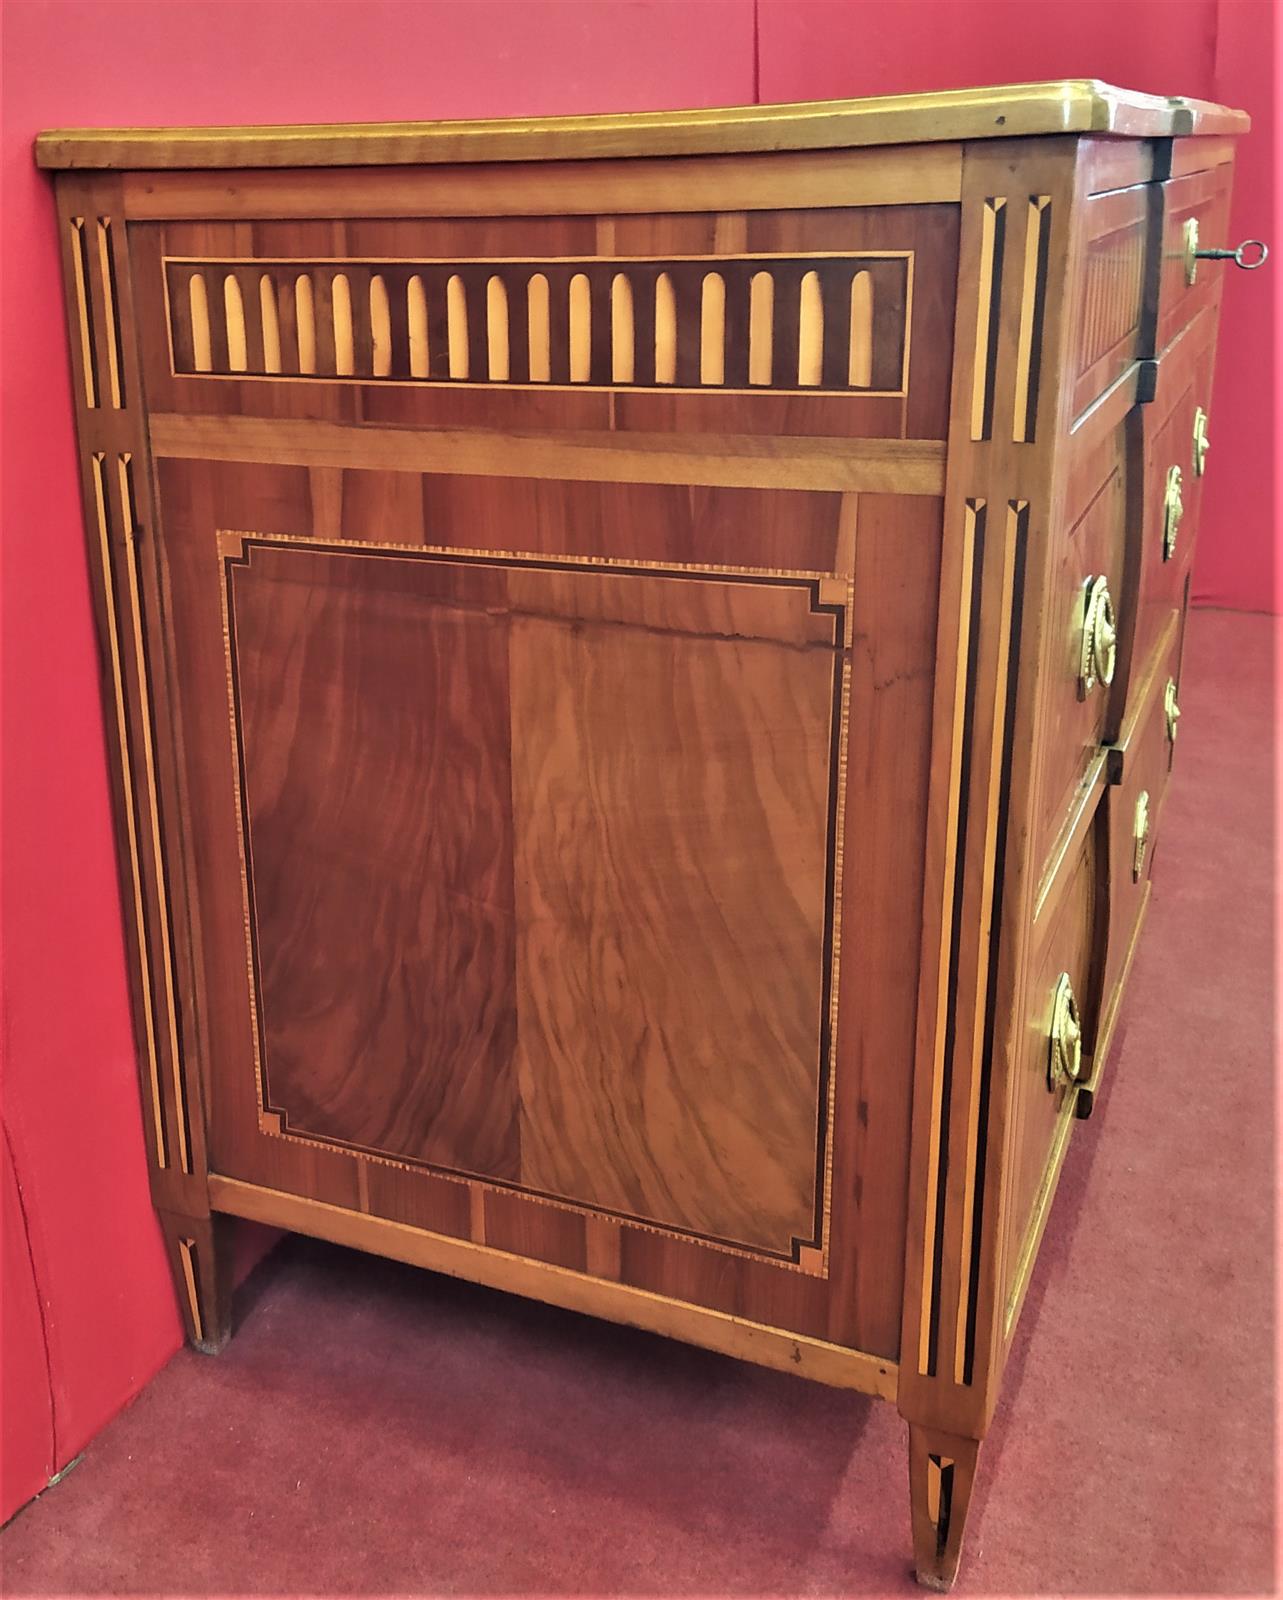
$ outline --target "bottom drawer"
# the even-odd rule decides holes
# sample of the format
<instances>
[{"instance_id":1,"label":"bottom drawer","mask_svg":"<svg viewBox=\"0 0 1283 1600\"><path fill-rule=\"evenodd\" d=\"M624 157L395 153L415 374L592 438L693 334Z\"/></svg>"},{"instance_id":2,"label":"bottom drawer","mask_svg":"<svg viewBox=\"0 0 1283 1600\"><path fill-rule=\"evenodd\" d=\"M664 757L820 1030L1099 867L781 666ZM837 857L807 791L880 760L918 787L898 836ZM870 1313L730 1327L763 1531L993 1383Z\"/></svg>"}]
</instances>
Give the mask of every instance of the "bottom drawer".
<instances>
[{"instance_id":1,"label":"bottom drawer","mask_svg":"<svg viewBox=\"0 0 1283 1600\"><path fill-rule=\"evenodd\" d=\"M1127 745L1109 753L1121 780L1107 788L1104 803L1107 862L1104 897L1107 932L1099 1032L1090 1078L1078 1097L1078 1116L1089 1116L1104 1066L1148 902L1160 820L1174 754L1179 714L1179 669L1182 628L1174 625L1162 656L1146 688L1144 701L1133 723Z\"/></svg>"}]
</instances>

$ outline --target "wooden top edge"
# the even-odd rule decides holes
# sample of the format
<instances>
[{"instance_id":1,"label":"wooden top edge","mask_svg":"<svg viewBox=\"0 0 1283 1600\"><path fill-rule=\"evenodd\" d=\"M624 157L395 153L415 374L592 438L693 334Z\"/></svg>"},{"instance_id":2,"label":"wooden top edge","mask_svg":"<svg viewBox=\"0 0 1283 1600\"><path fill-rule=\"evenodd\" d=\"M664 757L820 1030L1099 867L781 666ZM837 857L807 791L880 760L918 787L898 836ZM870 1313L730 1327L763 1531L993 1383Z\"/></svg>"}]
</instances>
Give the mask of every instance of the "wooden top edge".
<instances>
[{"instance_id":1,"label":"wooden top edge","mask_svg":"<svg viewBox=\"0 0 1283 1600\"><path fill-rule=\"evenodd\" d=\"M391 165L784 151L1052 134L1101 133L1138 137L1245 132L1250 122L1244 113L1194 100L1146 95L1091 80L1056 81L835 101L603 115L474 121L262 127L49 130L38 136L35 147L37 166L54 169L187 169Z\"/></svg>"}]
</instances>

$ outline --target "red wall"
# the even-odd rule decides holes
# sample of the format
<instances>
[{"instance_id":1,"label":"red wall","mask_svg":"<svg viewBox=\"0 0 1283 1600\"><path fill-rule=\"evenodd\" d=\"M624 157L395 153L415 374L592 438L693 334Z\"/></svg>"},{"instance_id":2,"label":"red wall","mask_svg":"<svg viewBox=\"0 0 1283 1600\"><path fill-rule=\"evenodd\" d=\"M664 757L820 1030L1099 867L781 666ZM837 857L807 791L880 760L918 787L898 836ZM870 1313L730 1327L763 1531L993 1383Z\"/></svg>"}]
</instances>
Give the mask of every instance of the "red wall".
<instances>
[{"instance_id":1,"label":"red wall","mask_svg":"<svg viewBox=\"0 0 1283 1600\"><path fill-rule=\"evenodd\" d=\"M136 1096L93 642L76 486L75 448L48 183L31 166L30 141L42 126L376 120L654 108L858 94L1043 77L1099 76L1135 87L1219 97L1266 117L1270 97L1269 0L759 0L155 0L8 0L3 13L3 483L5 1121L14 1177L3 1185L5 1266L5 1435L0 1517L6 1516L84 1445L176 1348L178 1327L147 1191ZM1255 609L1274 605L1268 475L1270 413L1262 401L1268 292L1260 280L1237 279L1228 295L1222 374L1213 408L1215 451L1197 585L1218 602ZM1243 231L1270 236L1270 142L1260 135L1245 146L1237 211Z\"/></svg>"}]
</instances>

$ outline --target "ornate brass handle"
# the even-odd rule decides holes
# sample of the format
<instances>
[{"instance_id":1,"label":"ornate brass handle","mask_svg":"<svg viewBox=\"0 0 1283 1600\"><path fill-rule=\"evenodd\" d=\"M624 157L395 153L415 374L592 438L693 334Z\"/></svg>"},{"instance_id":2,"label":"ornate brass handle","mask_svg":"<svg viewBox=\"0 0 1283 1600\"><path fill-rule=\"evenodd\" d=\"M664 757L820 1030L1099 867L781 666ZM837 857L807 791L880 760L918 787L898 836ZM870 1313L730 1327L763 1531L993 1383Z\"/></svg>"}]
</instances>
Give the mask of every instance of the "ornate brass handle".
<instances>
[{"instance_id":1,"label":"ornate brass handle","mask_svg":"<svg viewBox=\"0 0 1283 1600\"><path fill-rule=\"evenodd\" d=\"M1208 433L1208 415L1200 405L1195 412L1193 426L1193 467L1195 476L1200 477L1204 475L1206 468L1206 457L1211 445Z\"/></svg>"},{"instance_id":2,"label":"ornate brass handle","mask_svg":"<svg viewBox=\"0 0 1283 1600\"><path fill-rule=\"evenodd\" d=\"M1082 1079L1082 1034L1081 1021L1069 974L1062 972L1057 982L1053 998L1047 1073L1048 1088L1054 1091L1061 1083L1072 1085Z\"/></svg>"},{"instance_id":3,"label":"ornate brass handle","mask_svg":"<svg viewBox=\"0 0 1283 1600\"><path fill-rule=\"evenodd\" d=\"M1167 737L1170 744L1174 744L1178 730L1178 722L1181 715L1181 710L1178 703L1176 682L1169 677L1166 684L1164 694L1164 711Z\"/></svg>"},{"instance_id":4,"label":"ornate brass handle","mask_svg":"<svg viewBox=\"0 0 1283 1600\"><path fill-rule=\"evenodd\" d=\"M1168 470L1165 483L1163 507L1163 561L1171 560L1175 553L1179 527L1184 513L1182 468L1178 465L1173 465Z\"/></svg>"},{"instance_id":5,"label":"ornate brass handle","mask_svg":"<svg viewBox=\"0 0 1283 1600\"><path fill-rule=\"evenodd\" d=\"M1150 807L1148 791L1143 789L1136 800L1133 821L1133 857L1132 870L1133 880L1139 882L1143 874L1150 829Z\"/></svg>"},{"instance_id":6,"label":"ornate brass handle","mask_svg":"<svg viewBox=\"0 0 1283 1600\"><path fill-rule=\"evenodd\" d=\"M1245 270L1254 270L1264 264L1268 258L1268 247L1260 240L1248 240L1233 248L1199 248L1199 223L1197 218L1188 218L1183 226L1183 246L1186 286L1192 286L1196 281L1198 259L1225 260L1232 259L1239 268ZM1249 252L1256 252L1255 257L1249 260Z\"/></svg>"},{"instance_id":7,"label":"ornate brass handle","mask_svg":"<svg viewBox=\"0 0 1283 1600\"><path fill-rule=\"evenodd\" d=\"M1116 665L1117 639L1115 616L1107 580L1102 576L1087 580L1084 591L1084 604L1079 671L1080 697L1085 699L1098 682L1108 686L1112 681Z\"/></svg>"}]
</instances>

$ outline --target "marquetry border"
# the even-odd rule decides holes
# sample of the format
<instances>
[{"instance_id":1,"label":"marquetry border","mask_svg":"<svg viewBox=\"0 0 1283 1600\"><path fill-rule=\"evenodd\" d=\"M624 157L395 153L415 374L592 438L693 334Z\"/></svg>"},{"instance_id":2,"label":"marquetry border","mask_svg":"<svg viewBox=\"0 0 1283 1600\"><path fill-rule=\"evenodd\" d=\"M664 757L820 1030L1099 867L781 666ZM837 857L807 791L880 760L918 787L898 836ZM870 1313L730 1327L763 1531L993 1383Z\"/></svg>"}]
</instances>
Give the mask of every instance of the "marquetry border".
<instances>
[{"instance_id":1,"label":"marquetry border","mask_svg":"<svg viewBox=\"0 0 1283 1600\"><path fill-rule=\"evenodd\" d=\"M405 1171L424 1171L469 1185L472 1190L515 1194L538 1204L712 1247L724 1252L821 1277L828 1277L832 1188L832 1133L836 1094L842 884L851 672L853 578L826 572L597 557L317 538L219 529L217 534L224 647L255 1080L260 1133L308 1146L335 1149ZM577 1201L521 1185L288 1128L285 1111L270 1104L266 1075L257 930L252 887L252 849L245 781L236 660L233 569L248 565L248 554L255 546L292 548L336 555L441 561L454 564L643 577L702 579L806 590L812 613L832 616L834 657L825 884L824 958L821 990L813 1230L809 1239L794 1238L788 1252L777 1252Z\"/></svg>"}]
</instances>

